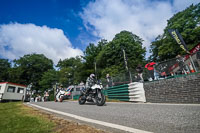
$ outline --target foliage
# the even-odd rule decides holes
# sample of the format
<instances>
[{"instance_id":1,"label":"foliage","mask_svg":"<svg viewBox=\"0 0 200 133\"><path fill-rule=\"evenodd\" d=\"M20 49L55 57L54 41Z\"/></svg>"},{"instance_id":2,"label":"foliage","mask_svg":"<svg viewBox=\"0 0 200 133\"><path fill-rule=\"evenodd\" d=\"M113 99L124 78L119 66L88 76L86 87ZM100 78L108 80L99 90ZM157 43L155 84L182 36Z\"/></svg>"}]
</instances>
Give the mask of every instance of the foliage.
<instances>
[{"instance_id":1,"label":"foliage","mask_svg":"<svg viewBox=\"0 0 200 133\"><path fill-rule=\"evenodd\" d=\"M151 50L152 55L150 58L151 60L158 61L162 61L168 59L174 58L176 55L181 54L185 54L185 53L170 35L168 32L168 29L178 29L189 49L189 50L193 48L194 46L200 42L200 3L196 5L192 5L183 11L176 13L173 17L168 20L168 23L164 31L163 35L159 35L153 43L152 41Z\"/></svg>"},{"instance_id":2,"label":"foliage","mask_svg":"<svg viewBox=\"0 0 200 133\"><path fill-rule=\"evenodd\" d=\"M25 55L19 59L13 61L14 63L14 67L10 72L10 77L9 81L23 84L27 85L31 83L33 84L33 88L34 88L37 90L39 90L40 87L39 82L41 80L43 73L49 70L49 69L53 69L53 64L52 60L51 60L47 58L42 54L27 54L29 55Z\"/></svg>"},{"instance_id":3,"label":"foliage","mask_svg":"<svg viewBox=\"0 0 200 133\"><path fill-rule=\"evenodd\" d=\"M104 77L106 73L111 73L115 75L119 73L123 73L126 71L124 63L124 56L122 50L123 48L125 51L128 63L128 66L133 72L134 70L138 64L143 64L145 60L144 58L145 56L145 52L146 52L145 48L142 48L142 39L136 35L130 32L126 31L123 31L118 34L116 34L113 40L103 47L102 51L101 51L97 57L97 62L99 67L103 69L101 74L102 74Z\"/></svg>"},{"instance_id":4,"label":"foliage","mask_svg":"<svg viewBox=\"0 0 200 133\"><path fill-rule=\"evenodd\" d=\"M67 86L80 83L80 82L82 79L82 74L83 68L82 70L83 66L82 60L81 58L77 56L76 58L72 57L68 59L62 60L64 61L60 60L58 63L57 67L61 68L60 69L59 74L59 82L63 84L65 86Z\"/></svg>"},{"instance_id":5,"label":"foliage","mask_svg":"<svg viewBox=\"0 0 200 133\"><path fill-rule=\"evenodd\" d=\"M58 72L53 69L49 69L48 71L44 72L40 81L39 82L40 87L41 85L41 90L44 91L48 89L52 88L55 83L58 82Z\"/></svg>"},{"instance_id":6,"label":"foliage","mask_svg":"<svg viewBox=\"0 0 200 133\"><path fill-rule=\"evenodd\" d=\"M99 64L96 64L96 72L95 71L95 63L97 63L97 61L98 56L103 49L106 44L108 43L107 40L103 39L99 41L97 45L97 47L95 44L91 44L91 43L87 46L85 52L84 50L84 55L83 59L86 61L82 64L85 66L83 66L85 70L84 77L85 80L89 74L90 75L91 73L95 73L99 76L101 76L99 72L101 69L101 67L99 66L97 66Z\"/></svg>"},{"instance_id":7,"label":"foliage","mask_svg":"<svg viewBox=\"0 0 200 133\"><path fill-rule=\"evenodd\" d=\"M10 63L7 59L0 59L0 81L7 81L9 78L8 74L9 76L9 69L11 68L11 64Z\"/></svg>"}]
</instances>

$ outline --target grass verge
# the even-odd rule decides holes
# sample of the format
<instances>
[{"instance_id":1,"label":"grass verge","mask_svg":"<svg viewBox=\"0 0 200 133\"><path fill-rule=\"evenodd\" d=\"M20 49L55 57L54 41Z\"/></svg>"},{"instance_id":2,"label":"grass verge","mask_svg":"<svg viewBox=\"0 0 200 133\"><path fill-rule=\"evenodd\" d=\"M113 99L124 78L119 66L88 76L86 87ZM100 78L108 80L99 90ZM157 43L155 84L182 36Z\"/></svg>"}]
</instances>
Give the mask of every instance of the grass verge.
<instances>
[{"instance_id":1,"label":"grass verge","mask_svg":"<svg viewBox=\"0 0 200 133\"><path fill-rule=\"evenodd\" d=\"M6 103L0 103L0 133L104 133L106 132L89 126L77 123L72 121L68 121L49 113L35 109L32 108L25 105L21 102L10 102Z\"/></svg>"},{"instance_id":2,"label":"grass verge","mask_svg":"<svg viewBox=\"0 0 200 133\"><path fill-rule=\"evenodd\" d=\"M54 128L55 124L44 117L42 117L33 113L31 113L32 111L31 109L26 107L20 102L9 102L7 103L0 103L0 133L48 133L46 132L51 133L53 128Z\"/></svg>"}]
</instances>

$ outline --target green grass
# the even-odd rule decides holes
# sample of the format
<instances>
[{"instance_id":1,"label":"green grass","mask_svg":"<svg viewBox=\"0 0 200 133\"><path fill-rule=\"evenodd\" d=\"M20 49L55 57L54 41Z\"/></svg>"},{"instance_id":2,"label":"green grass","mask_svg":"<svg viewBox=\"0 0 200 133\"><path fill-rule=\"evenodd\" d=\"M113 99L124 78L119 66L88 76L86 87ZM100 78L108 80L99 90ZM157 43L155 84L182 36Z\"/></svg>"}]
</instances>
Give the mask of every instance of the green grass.
<instances>
[{"instance_id":1,"label":"green grass","mask_svg":"<svg viewBox=\"0 0 200 133\"><path fill-rule=\"evenodd\" d=\"M26 107L20 102L10 102L6 103L0 103L0 133L51 133L55 125L53 122L51 122L46 118L33 112L33 109Z\"/></svg>"}]
</instances>

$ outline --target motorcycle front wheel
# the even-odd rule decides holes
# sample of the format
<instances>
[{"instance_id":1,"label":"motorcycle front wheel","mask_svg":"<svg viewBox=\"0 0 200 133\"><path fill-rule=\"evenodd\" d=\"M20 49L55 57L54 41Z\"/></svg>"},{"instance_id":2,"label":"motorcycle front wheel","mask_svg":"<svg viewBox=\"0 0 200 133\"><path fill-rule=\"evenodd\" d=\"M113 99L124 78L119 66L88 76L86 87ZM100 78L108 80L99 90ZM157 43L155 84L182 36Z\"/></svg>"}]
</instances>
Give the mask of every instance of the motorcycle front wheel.
<instances>
[{"instance_id":1,"label":"motorcycle front wheel","mask_svg":"<svg viewBox=\"0 0 200 133\"><path fill-rule=\"evenodd\" d=\"M63 102L64 96L65 95L60 95L59 97L59 101L62 102Z\"/></svg>"},{"instance_id":2,"label":"motorcycle front wheel","mask_svg":"<svg viewBox=\"0 0 200 133\"><path fill-rule=\"evenodd\" d=\"M86 100L87 99L83 96L85 95L80 95L79 100L78 101L80 105L81 105L85 104Z\"/></svg>"},{"instance_id":3,"label":"motorcycle front wheel","mask_svg":"<svg viewBox=\"0 0 200 133\"><path fill-rule=\"evenodd\" d=\"M103 93L99 90L98 92L97 90L96 101L96 105L99 106L103 106L105 103L106 99Z\"/></svg>"},{"instance_id":4,"label":"motorcycle front wheel","mask_svg":"<svg viewBox=\"0 0 200 133\"><path fill-rule=\"evenodd\" d=\"M61 96L60 101L61 102L63 102L63 96Z\"/></svg>"}]
</instances>

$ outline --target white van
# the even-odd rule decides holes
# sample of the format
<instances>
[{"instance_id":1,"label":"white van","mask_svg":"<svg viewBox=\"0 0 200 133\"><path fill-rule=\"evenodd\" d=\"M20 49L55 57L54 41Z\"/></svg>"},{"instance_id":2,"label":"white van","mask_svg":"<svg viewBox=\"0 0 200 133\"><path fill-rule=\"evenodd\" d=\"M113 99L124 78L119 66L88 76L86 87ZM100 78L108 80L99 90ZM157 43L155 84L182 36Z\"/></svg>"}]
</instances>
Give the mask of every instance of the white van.
<instances>
[{"instance_id":1,"label":"white van","mask_svg":"<svg viewBox=\"0 0 200 133\"><path fill-rule=\"evenodd\" d=\"M23 101L25 97L26 91L26 86L24 85L14 83L8 82L0 82L0 101L7 100L21 100Z\"/></svg>"}]
</instances>

